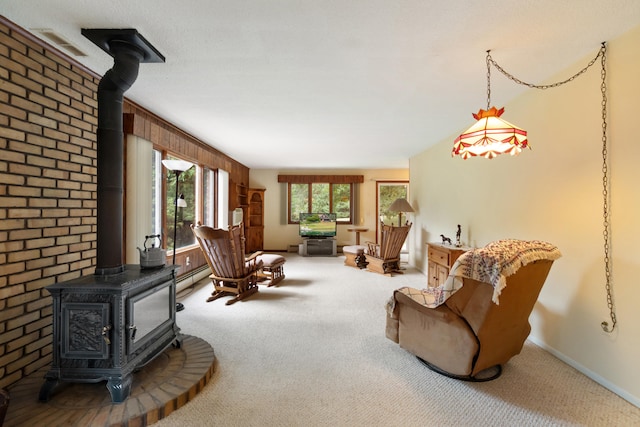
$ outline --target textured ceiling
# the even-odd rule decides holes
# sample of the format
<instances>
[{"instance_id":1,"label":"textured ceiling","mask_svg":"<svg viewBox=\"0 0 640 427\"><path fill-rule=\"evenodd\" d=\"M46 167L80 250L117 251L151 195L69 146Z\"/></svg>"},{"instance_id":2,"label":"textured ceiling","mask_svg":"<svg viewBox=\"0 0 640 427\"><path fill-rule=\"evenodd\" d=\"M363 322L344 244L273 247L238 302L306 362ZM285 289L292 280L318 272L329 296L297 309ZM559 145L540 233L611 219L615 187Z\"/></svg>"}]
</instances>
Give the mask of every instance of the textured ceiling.
<instances>
[{"instance_id":1,"label":"textured ceiling","mask_svg":"<svg viewBox=\"0 0 640 427\"><path fill-rule=\"evenodd\" d=\"M89 56L75 58L102 76L112 65L111 58L79 33L82 28L135 28L167 58L165 64L142 64L138 79L126 96L251 168L408 168L408 159L433 144L462 132L473 122L471 113L486 106L486 78L485 51L491 48L493 58L507 70L525 81L538 83L584 59L594 57L602 41L609 41L640 24L640 0L495 0L491 1L439 0L110 0L2 0L1 14L29 31L46 28L53 30ZM492 79L492 103L501 106L527 89L494 72Z\"/></svg>"}]
</instances>

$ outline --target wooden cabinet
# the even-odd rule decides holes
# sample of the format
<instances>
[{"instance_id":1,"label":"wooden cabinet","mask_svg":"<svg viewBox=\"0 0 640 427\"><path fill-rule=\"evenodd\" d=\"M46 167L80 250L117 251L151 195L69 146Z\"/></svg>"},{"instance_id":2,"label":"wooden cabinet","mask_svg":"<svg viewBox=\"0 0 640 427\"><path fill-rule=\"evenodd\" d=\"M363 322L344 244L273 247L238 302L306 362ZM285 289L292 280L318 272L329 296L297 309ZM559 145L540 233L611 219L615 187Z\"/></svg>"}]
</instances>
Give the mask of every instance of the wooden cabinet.
<instances>
[{"instance_id":1,"label":"wooden cabinet","mask_svg":"<svg viewBox=\"0 0 640 427\"><path fill-rule=\"evenodd\" d=\"M248 203L245 211L244 220L246 243L245 251L248 253L263 250L264 234L264 189L256 189L248 188L246 197Z\"/></svg>"},{"instance_id":2,"label":"wooden cabinet","mask_svg":"<svg viewBox=\"0 0 640 427\"><path fill-rule=\"evenodd\" d=\"M449 274L451 268L459 256L471 249L464 247L456 247L433 243L428 243L428 287L437 287L445 282Z\"/></svg>"}]
</instances>

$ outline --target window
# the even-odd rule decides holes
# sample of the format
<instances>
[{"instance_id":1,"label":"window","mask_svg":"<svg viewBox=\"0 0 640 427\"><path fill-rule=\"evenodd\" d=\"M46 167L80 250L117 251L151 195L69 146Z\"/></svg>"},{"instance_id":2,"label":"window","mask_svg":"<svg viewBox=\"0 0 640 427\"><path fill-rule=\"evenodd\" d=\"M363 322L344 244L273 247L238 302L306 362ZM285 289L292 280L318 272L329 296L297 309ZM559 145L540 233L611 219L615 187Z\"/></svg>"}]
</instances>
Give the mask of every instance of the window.
<instances>
[{"instance_id":1,"label":"window","mask_svg":"<svg viewBox=\"0 0 640 427\"><path fill-rule=\"evenodd\" d=\"M355 215L355 184L364 182L364 175L278 175L278 182L287 183L288 193L288 224L299 223L299 213L327 212L337 214L338 223L347 224L353 224Z\"/></svg>"},{"instance_id":2,"label":"window","mask_svg":"<svg viewBox=\"0 0 640 427\"><path fill-rule=\"evenodd\" d=\"M295 223L299 222L299 213L326 212L337 213L338 223L349 224L353 223L352 219L353 215L352 210L353 188L353 184L349 183L334 184L328 183L315 182L302 184L298 183L288 183L289 205L289 223Z\"/></svg>"},{"instance_id":3,"label":"window","mask_svg":"<svg viewBox=\"0 0 640 427\"><path fill-rule=\"evenodd\" d=\"M166 204L166 211L167 247L178 249L195 244L195 237L189 226L196 221L196 166L189 169L179 175L178 198L182 199L176 208L176 175L171 172L166 174L167 179ZM175 234L176 238L175 247L173 241L174 231L174 223L177 228ZM177 157L167 156L168 159L177 159Z\"/></svg>"},{"instance_id":4,"label":"window","mask_svg":"<svg viewBox=\"0 0 640 427\"><path fill-rule=\"evenodd\" d=\"M153 234L160 234L166 242L165 247L171 252L174 248L174 223L176 234L175 250L196 245L195 237L191 229L191 225L199 221L205 224L215 226L216 208L216 171L196 165L179 175L178 198L181 199L176 210L176 175L164 167L161 162L163 155L162 151L154 150L152 161L153 166L152 203L152 214ZM179 157L165 154L164 159L179 159Z\"/></svg>"}]
</instances>

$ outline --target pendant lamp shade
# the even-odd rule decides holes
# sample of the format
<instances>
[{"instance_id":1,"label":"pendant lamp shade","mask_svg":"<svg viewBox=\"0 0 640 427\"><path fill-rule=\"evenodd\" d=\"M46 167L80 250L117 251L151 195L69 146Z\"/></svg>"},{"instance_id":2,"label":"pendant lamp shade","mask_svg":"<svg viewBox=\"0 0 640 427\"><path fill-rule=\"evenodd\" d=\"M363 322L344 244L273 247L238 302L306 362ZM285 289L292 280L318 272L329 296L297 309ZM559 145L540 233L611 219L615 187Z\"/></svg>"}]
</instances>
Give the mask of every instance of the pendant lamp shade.
<instances>
[{"instance_id":1,"label":"pendant lamp shade","mask_svg":"<svg viewBox=\"0 0 640 427\"><path fill-rule=\"evenodd\" d=\"M500 154L510 154L513 156L518 155L524 148L528 147L527 132L500 118L505 108L497 109L496 107L492 107L486 111L481 109L478 113L473 115L477 122L457 138L454 142L454 146L452 152L452 156L460 156L464 159L471 157L481 156L490 159L497 157Z\"/></svg>"}]
</instances>

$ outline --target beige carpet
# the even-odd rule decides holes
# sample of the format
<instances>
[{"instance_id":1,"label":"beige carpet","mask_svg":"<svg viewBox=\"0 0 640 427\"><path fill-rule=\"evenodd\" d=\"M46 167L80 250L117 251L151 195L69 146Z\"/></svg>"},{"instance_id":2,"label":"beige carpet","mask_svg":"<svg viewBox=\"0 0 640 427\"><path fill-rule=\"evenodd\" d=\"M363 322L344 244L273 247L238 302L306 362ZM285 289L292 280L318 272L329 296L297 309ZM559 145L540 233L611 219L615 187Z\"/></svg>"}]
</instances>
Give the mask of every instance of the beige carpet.
<instances>
[{"instance_id":1,"label":"beige carpet","mask_svg":"<svg viewBox=\"0 0 640 427\"><path fill-rule=\"evenodd\" d=\"M611 426L640 425L640 410L531 343L505 366L501 378L487 383L468 383L446 378L427 369L414 357L384 337L385 303L394 288L404 286L425 287L426 277L410 267L403 275L388 277L343 266L343 258L306 258L287 253L286 278L277 288L261 287L259 293L242 302L226 307L224 298L210 303L204 302L212 290L207 280L197 284L189 294L179 296L187 308L178 314L178 322L184 333L206 339L213 347L218 361L212 380L194 400L155 425L160 426L553 426L560 425Z\"/></svg>"}]
</instances>

